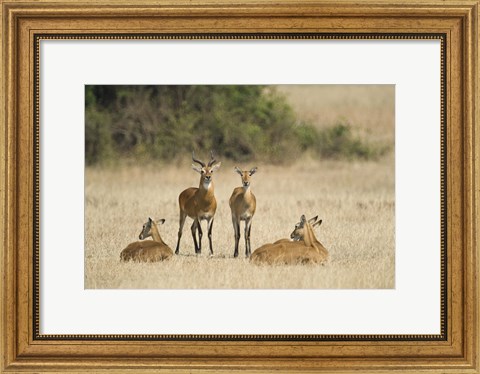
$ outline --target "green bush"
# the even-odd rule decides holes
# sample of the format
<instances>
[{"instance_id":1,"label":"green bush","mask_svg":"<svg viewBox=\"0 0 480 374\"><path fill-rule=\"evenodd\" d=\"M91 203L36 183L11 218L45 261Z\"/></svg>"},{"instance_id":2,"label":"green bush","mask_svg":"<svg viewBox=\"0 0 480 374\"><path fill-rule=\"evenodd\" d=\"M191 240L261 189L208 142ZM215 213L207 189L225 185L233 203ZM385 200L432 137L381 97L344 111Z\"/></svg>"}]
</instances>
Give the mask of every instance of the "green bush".
<instances>
[{"instance_id":1,"label":"green bush","mask_svg":"<svg viewBox=\"0 0 480 374\"><path fill-rule=\"evenodd\" d=\"M273 87L256 85L110 86L86 86L85 97L85 148L87 164L96 164L123 158L140 158L169 160L179 156L189 155L193 149L201 154L213 149L220 158L244 162L258 159L273 163L283 163L291 161L305 151L312 150L320 157L353 157L370 158L376 154L371 147L352 137L349 127L336 126L320 132L308 123L299 124L293 111L284 98Z\"/></svg>"},{"instance_id":2,"label":"green bush","mask_svg":"<svg viewBox=\"0 0 480 374\"><path fill-rule=\"evenodd\" d=\"M295 128L295 136L299 145L300 149L303 151L307 151L307 150L316 148L319 144L320 138L320 133L317 129L310 125L306 124L301 124Z\"/></svg>"},{"instance_id":3,"label":"green bush","mask_svg":"<svg viewBox=\"0 0 480 374\"><path fill-rule=\"evenodd\" d=\"M357 138L352 134L352 130L349 125L342 123L336 123L338 124L318 132L318 137L316 150L319 155L324 158L362 159L366 160L373 159L377 159L387 152L388 147L376 145L364 142Z\"/></svg>"},{"instance_id":4,"label":"green bush","mask_svg":"<svg viewBox=\"0 0 480 374\"><path fill-rule=\"evenodd\" d=\"M106 161L113 159L114 153L110 129L110 116L106 113L95 108L95 106L91 106L87 108L85 115L85 156L87 165Z\"/></svg>"}]
</instances>

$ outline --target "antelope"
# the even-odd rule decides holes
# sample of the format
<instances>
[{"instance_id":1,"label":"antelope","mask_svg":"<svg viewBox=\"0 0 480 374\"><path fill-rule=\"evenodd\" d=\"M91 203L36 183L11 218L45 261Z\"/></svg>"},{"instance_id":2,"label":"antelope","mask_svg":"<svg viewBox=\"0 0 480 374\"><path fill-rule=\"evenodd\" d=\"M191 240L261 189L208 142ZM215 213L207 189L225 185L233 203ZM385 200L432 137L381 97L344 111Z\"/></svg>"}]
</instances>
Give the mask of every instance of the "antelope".
<instances>
[{"instance_id":1,"label":"antelope","mask_svg":"<svg viewBox=\"0 0 480 374\"><path fill-rule=\"evenodd\" d=\"M175 254L179 254L180 244L184 224L187 216L194 220L191 228L196 254L201 254L201 243L203 234L201 227L201 221L206 219L208 234L210 255L213 255L212 240L212 230L217 204L214 194L214 187L212 177L214 172L221 166L221 162L217 163L212 151L210 160L207 165L203 162L195 158L194 152L192 152L192 158L193 162L199 165L192 164L192 168L200 174L199 188L192 187L185 190L179 195L179 204L180 212L178 238ZM198 243L197 245L196 231L198 231Z\"/></svg>"},{"instance_id":2,"label":"antelope","mask_svg":"<svg viewBox=\"0 0 480 374\"><path fill-rule=\"evenodd\" d=\"M302 218L301 221L295 225L294 231L291 233L290 238L294 241L304 241L305 230L304 229L305 223L303 222L302 224ZM316 227L321 225L323 221L321 219L317 221L318 217L318 215L314 217L313 217L306 222L311 225L312 228Z\"/></svg>"},{"instance_id":3,"label":"antelope","mask_svg":"<svg viewBox=\"0 0 480 374\"><path fill-rule=\"evenodd\" d=\"M123 261L128 261L132 260L136 262L154 262L166 260L173 256L173 252L161 238L157 225L164 224L165 220L161 219L156 222L149 218L148 221L144 224L141 232L139 236L140 241L130 243L121 253L119 258ZM151 236L153 240L143 240Z\"/></svg>"},{"instance_id":4,"label":"antelope","mask_svg":"<svg viewBox=\"0 0 480 374\"><path fill-rule=\"evenodd\" d=\"M303 214L300 221L296 226L290 237L295 241L285 241L284 239L272 244L265 245L255 250L251 257L252 262L258 264L284 264L288 265L297 264L324 264L328 258L328 252L325 248L316 238L313 232L313 225L321 225L321 220L312 224L312 220L307 221Z\"/></svg>"},{"instance_id":5,"label":"antelope","mask_svg":"<svg viewBox=\"0 0 480 374\"><path fill-rule=\"evenodd\" d=\"M229 202L234 230L235 244L234 257L238 257L238 251L240 235L240 221L245 221L245 249L246 257L251 256L250 235L252 219L256 209L256 200L255 195L251 192L250 185L251 176L257 171L257 166L249 170L251 171L243 171L237 167L233 169L241 176L242 186L234 189L230 198Z\"/></svg>"},{"instance_id":6,"label":"antelope","mask_svg":"<svg viewBox=\"0 0 480 374\"><path fill-rule=\"evenodd\" d=\"M263 248L277 244L284 243L289 243L293 241L300 242L304 243L303 238L304 238L303 233L300 226L301 222L295 225L294 231L290 234L290 239L284 238L285 239L280 239L272 243L265 244L257 249L256 251ZM319 216L316 216L307 221L314 227L319 226L322 222L322 220L317 221L318 217Z\"/></svg>"}]
</instances>

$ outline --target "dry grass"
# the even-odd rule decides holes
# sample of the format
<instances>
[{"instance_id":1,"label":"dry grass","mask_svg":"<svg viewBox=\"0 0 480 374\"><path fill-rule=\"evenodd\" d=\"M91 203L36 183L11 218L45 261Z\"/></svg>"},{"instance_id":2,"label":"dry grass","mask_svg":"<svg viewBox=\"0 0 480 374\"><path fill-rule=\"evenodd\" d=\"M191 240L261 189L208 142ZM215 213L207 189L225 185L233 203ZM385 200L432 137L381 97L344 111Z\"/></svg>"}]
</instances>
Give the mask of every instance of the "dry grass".
<instances>
[{"instance_id":1,"label":"dry grass","mask_svg":"<svg viewBox=\"0 0 480 374\"><path fill-rule=\"evenodd\" d=\"M395 129L394 125L395 105L394 85L281 85L276 87L279 92L283 93L296 112L302 119L311 123L320 128L331 126L340 121L349 123L360 137L390 146L394 144Z\"/></svg>"},{"instance_id":2,"label":"dry grass","mask_svg":"<svg viewBox=\"0 0 480 374\"><path fill-rule=\"evenodd\" d=\"M167 219L165 224L159 228L164 239L174 250L178 228L178 194L185 188L198 185L198 174L190 169L190 163L186 161L177 166L160 165L156 168L125 167L121 169L86 168L86 221L85 288L394 288L394 212L395 208L393 155L378 162L319 162L311 160L300 162L286 168L277 166L259 165L259 171L253 178L252 189L257 197L258 208L252 224L252 250L265 243L288 237L302 213L310 217L319 213L324 223L316 231L319 239L330 252L330 262L324 266L255 266L243 258L233 259L233 233L228 202L232 189L240 184L240 178L233 170L233 165L223 165L214 178L218 207L213 230L214 258L208 258L208 242L205 234L201 256L195 257L190 229L191 219L186 221L180 255L165 263L120 263L119 258L120 251L129 243L136 240L143 224L148 216ZM244 254L243 231L239 253ZM247 168L255 165L239 165Z\"/></svg>"}]
</instances>

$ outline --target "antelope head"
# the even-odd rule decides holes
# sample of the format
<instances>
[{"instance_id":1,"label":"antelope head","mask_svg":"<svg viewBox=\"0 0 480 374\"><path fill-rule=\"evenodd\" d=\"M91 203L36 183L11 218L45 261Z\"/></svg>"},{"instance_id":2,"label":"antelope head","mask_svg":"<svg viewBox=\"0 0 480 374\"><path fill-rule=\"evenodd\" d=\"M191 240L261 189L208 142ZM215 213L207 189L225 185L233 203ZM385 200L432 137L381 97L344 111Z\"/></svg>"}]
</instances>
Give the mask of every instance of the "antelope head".
<instances>
[{"instance_id":1,"label":"antelope head","mask_svg":"<svg viewBox=\"0 0 480 374\"><path fill-rule=\"evenodd\" d=\"M212 177L214 172L221 166L221 162L217 162L214 156L212 150L210 161L206 164L200 160L195 158L194 152L192 152L192 158L193 162L199 165L193 164L192 165L193 170L197 171L201 176L200 184L206 189L208 189L212 181Z\"/></svg>"},{"instance_id":2,"label":"antelope head","mask_svg":"<svg viewBox=\"0 0 480 374\"><path fill-rule=\"evenodd\" d=\"M305 215L302 215L299 222L295 225L295 228L290 237L295 241L303 240L303 239L305 235L305 227L307 223L311 225L313 227L321 225L322 221L321 219L317 221L318 217L318 215L314 217L307 221L305 217Z\"/></svg>"},{"instance_id":3,"label":"antelope head","mask_svg":"<svg viewBox=\"0 0 480 374\"><path fill-rule=\"evenodd\" d=\"M152 225L155 223L158 225L160 225L164 223L165 221L165 219L161 219L155 222L154 222L151 218L148 218L148 221L144 224L141 232L138 239L143 240L151 236L152 236Z\"/></svg>"},{"instance_id":4,"label":"antelope head","mask_svg":"<svg viewBox=\"0 0 480 374\"><path fill-rule=\"evenodd\" d=\"M244 189L248 189L250 185L251 176L256 172L258 168L256 167L255 167L248 171L244 171L239 168L236 166L235 165L235 170L241 177L242 181L242 185Z\"/></svg>"}]
</instances>

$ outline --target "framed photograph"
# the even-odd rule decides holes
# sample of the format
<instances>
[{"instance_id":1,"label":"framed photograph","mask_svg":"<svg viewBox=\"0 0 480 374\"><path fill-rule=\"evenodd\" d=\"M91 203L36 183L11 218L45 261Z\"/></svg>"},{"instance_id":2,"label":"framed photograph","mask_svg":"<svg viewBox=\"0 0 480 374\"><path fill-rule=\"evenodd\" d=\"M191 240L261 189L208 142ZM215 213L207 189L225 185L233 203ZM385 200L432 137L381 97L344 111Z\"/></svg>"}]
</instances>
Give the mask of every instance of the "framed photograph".
<instances>
[{"instance_id":1,"label":"framed photograph","mask_svg":"<svg viewBox=\"0 0 480 374\"><path fill-rule=\"evenodd\" d=\"M240 2L103 1L92 3L2 0L2 162L0 167L2 196L1 287L2 372L150 371L155 372L361 372L479 372L479 267L477 223L479 166L478 1L333 3L321 1L275 3L270 1Z\"/></svg>"}]
</instances>

